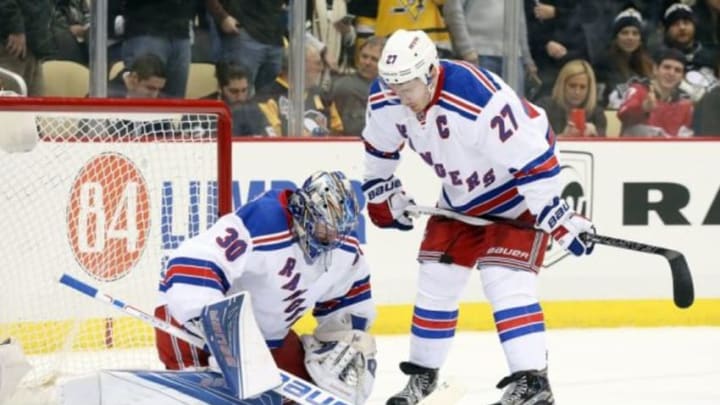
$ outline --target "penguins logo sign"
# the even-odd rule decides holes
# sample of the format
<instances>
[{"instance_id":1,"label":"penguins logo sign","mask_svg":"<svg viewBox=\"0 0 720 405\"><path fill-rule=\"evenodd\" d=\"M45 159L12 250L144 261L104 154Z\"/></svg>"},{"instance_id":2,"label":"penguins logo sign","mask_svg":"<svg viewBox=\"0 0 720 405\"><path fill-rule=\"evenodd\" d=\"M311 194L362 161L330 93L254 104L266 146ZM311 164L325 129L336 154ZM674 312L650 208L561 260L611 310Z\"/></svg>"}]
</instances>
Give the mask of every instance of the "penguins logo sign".
<instances>
[{"instance_id":1,"label":"penguins logo sign","mask_svg":"<svg viewBox=\"0 0 720 405\"><path fill-rule=\"evenodd\" d=\"M562 183L562 196L575 211L592 220L593 196L593 158L592 154L585 152L560 150L560 156L561 160L560 179ZM569 253L563 249L551 239L545 254L544 263L544 267L549 267L566 257Z\"/></svg>"}]
</instances>

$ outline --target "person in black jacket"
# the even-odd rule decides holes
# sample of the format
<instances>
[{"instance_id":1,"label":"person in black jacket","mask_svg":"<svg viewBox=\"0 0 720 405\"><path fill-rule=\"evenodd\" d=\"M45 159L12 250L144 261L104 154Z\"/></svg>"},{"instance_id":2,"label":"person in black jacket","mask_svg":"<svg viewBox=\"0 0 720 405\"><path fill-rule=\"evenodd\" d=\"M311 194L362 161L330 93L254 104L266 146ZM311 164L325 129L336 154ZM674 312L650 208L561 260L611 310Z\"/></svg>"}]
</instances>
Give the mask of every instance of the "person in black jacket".
<instances>
[{"instance_id":1,"label":"person in black jacket","mask_svg":"<svg viewBox=\"0 0 720 405\"><path fill-rule=\"evenodd\" d=\"M43 96L42 69L41 61L54 53L54 49L49 32L50 21L52 13L52 5L50 0L0 0L0 66L21 75L27 84L29 96Z\"/></svg>"},{"instance_id":2,"label":"person in black jacket","mask_svg":"<svg viewBox=\"0 0 720 405\"><path fill-rule=\"evenodd\" d=\"M165 95L170 98L184 98L191 60L191 52L190 35L191 21L195 11L195 1L187 0L125 0L122 18L124 24L116 22L115 26L123 25L124 38L122 49L122 57L125 66L132 66L134 59L141 55L151 53L159 56L166 67L167 82L164 88Z\"/></svg>"},{"instance_id":3,"label":"person in black jacket","mask_svg":"<svg viewBox=\"0 0 720 405\"><path fill-rule=\"evenodd\" d=\"M286 27L283 7L287 2L283 0L206 0L207 9L214 17L218 25L221 37L221 60L247 67L250 78L252 87L251 92L273 82L282 69L283 37Z\"/></svg>"}]
</instances>

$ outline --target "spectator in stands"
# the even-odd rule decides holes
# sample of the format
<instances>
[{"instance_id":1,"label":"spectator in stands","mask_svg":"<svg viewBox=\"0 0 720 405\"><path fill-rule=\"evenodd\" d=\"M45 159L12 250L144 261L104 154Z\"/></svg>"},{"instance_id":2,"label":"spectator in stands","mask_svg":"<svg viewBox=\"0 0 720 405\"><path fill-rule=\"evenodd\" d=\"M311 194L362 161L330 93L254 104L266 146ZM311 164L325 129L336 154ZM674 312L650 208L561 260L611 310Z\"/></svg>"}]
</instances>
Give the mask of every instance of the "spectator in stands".
<instances>
[{"instance_id":1,"label":"spectator in stands","mask_svg":"<svg viewBox=\"0 0 720 405\"><path fill-rule=\"evenodd\" d=\"M348 12L356 17L353 24L357 35L355 43L355 49L359 49L365 40L374 35L375 27L375 20L377 15L378 7L377 1L357 0L349 0L347 6Z\"/></svg>"},{"instance_id":2,"label":"spectator in stands","mask_svg":"<svg viewBox=\"0 0 720 405\"><path fill-rule=\"evenodd\" d=\"M501 76L503 75L504 35L504 24L505 2L492 0L447 0L443 7L444 16L451 34L453 47L457 55L468 62L481 66ZM524 8L520 8L521 18L519 25L519 36L518 40L520 65L524 67L527 75L537 75L537 68L531 56L527 36L526 18L524 12ZM519 94L523 94L524 79L512 86Z\"/></svg>"},{"instance_id":3,"label":"spectator in stands","mask_svg":"<svg viewBox=\"0 0 720 405\"><path fill-rule=\"evenodd\" d=\"M708 91L696 104L694 108L693 121L693 128L695 136L720 136L720 85L716 85ZM716 73L720 78L720 57L718 59Z\"/></svg>"},{"instance_id":4,"label":"spectator in stands","mask_svg":"<svg viewBox=\"0 0 720 405\"><path fill-rule=\"evenodd\" d=\"M698 21L696 37L703 47L707 49L711 49L713 53L720 53L720 0L698 0L693 7L694 12L698 17Z\"/></svg>"},{"instance_id":5,"label":"spectator in stands","mask_svg":"<svg viewBox=\"0 0 720 405\"><path fill-rule=\"evenodd\" d=\"M206 0L207 9L212 14L220 29L221 39L221 60L245 66L248 70L252 87L251 93L273 82L282 69L283 47L283 34L285 30L284 13L283 8L286 4L287 0Z\"/></svg>"},{"instance_id":6,"label":"spectator in stands","mask_svg":"<svg viewBox=\"0 0 720 405\"><path fill-rule=\"evenodd\" d=\"M331 74L345 74L354 73L353 51L356 34L353 24L355 17L349 14L347 10L347 0L307 0L307 14L311 35L324 44L320 47L323 58L327 65L324 73L322 86L326 89L330 88Z\"/></svg>"},{"instance_id":7,"label":"spectator in stands","mask_svg":"<svg viewBox=\"0 0 720 405\"><path fill-rule=\"evenodd\" d=\"M644 43L643 33L644 25L642 16L639 11L633 8L628 8L619 13L614 20L612 30L613 36L606 54L597 65L598 81L602 83L604 88L600 104L610 109L618 109L629 86L629 80L647 79L651 77L653 69L653 60Z\"/></svg>"},{"instance_id":8,"label":"spectator in stands","mask_svg":"<svg viewBox=\"0 0 720 405\"><path fill-rule=\"evenodd\" d=\"M531 54L538 68L539 83L532 85L536 89L526 91L529 99L534 100L549 94L560 69L567 61L579 58L587 60L587 53L585 37L582 33L578 24L571 24L571 15L573 15L578 4L575 0L545 0L541 2L536 0L524 0L525 10L527 22L528 38Z\"/></svg>"},{"instance_id":9,"label":"spectator in stands","mask_svg":"<svg viewBox=\"0 0 720 405\"><path fill-rule=\"evenodd\" d=\"M681 84L681 88L690 95L693 101L697 101L717 80L714 74L714 63L715 57L711 49L706 48L696 39L695 35L697 24L697 17L688 5L681 3L673 3L663 13L663 25L665 29L664 40L666 47L675 48L683 53L685 60L685 77Z\"/></svg>"},{"instance_id":10,"label":"spectator in stands","mask_svg":"<svg viewBox=\"0 0 720 405\"><path fill-rule=\"evenodd\" d=\"M57 52L55 56L56 59L72 61L87 66L89 54L87 41L90 21L90 11L88 3L84 0L56 0L55 7L51 24L51 32Z\"/></svg>"},{"instance_id":11,"label":"spectator in stands","mask_svg":"<svg viewBox=\"0 0 720 405\"><path fill-rule=\"evenodd\" d=\"M605 136L607 124L603 109L597 103L597 90L595 74L588 61L577 59L567 62L560 71L553 88L551 97L546 97L538 101L538 104L546 110L553 131L560 136Z\"/></svg>"},{"instance_id":12,"label":"spectator in stands","mask_svg":"<svg viewBox=\"0 0 720 405\"><path fill-rule=\"evenodd\" d=\"M370 87L373 80L378 76L378 62L385 42L384 38L373 36L364 41L358 52L357 64L357 73L340 77L334 80L331 96L332 100L339 111L346 135L360 136L365 124L365 110Z\"/></svg>"},{"instance_id":13,"label":"spectator in stands","mask_svg":"<svg viewBox=\"0 0 720 405\"><path fill-rule=\"evenodd\" d=\"M52 13L52 6L50 0L0 0L0 66L16 73L23 77L27 85L29 96L43 96L42 70L41 61L54 53L52 42L48 29Z\"/></svg>"},{"instance_id":14,"label":"spectator in stands","mask_svg":"<svg viewBox=\"0 0 720 405\"><path fill-rule=\"evenodd\" d=\"M450 34L442 14L441 8L446 0L403 1L366 0L370 7L375 7L377 11L374 23L374 36L387 37L399 29L414 30L424 30L438 47L438 53L441 58L448 58L453 56Z\"/></svg>"},{"instance_id":15,"label":"spectator in stands","mask_svg":"<svg viewBox=\"0 0 720 405\"><path fill-rule=\"evenodd\" d=\"M224 101L232 112L233 130L233 135L238 136L266 135L269 125L263 113L256 102L250 100L249 91L249 75L242 67L231 63L223 62L216 63L216 71L215 75L218 83L218 91L204 98L213 99Z\"/></svg>"},{"instance_id":16,"label":"spectator in stands","mask_svg":"<svg viewBox=\"0 0 720 405\"><path fill-rule=\"evenodd\" d=\"M319 86L323 68L323 61L318 49L307 43L305 50L305 76L306 88L305 95L304 130L303 136L311 136L340 135L344 133L342 121L335 106L322 91ZM288 98L288 56L284 54L281 73L274 82L260 89L255 98L258 102L272 129L272 136L285 136L298 134L288 134L288 116L290 112L290 102Z\"/></svg>"},{"instance_id":17,"label":"spectator in stands","mask_svg":"<svg viewBox=\"0 0 720 405\"><path fill-rule=\"evenodd\" d=\"M692 102L689 98L679 87L685 72L685 55L677 49L669 48L662 50L657 58L654 68L654 78L649 81L644 81L633 83L617 114L622 124L622 136L674 136L683 137L692 136L693 132L692 125L693 107Z\"/></svg>"},{"instance_id":18,"label":"spectator in stands","mask_svg":"<svg viewBox=\"0 0 720 405\"><path fill-rule=\"evenodd\" d=\"M152 53L158 56L166 66L166 72L167 82L164 89L165 96L172 98L184 98L186 89L191 59L191 51L190 36L191 22L195 9L193 1L185 0L125 0L123 13L124 23L124 38L122 48L123 61L126 66L132 66L135 59L143 54Z\"/></svg>"},{"instance_id":19,"label":"spectator in stands","mask_svg":"<svg viewBox=\"0 0 720 405\"><path fill-rule=\"evenodd\" d=\"M159 98L166 84L167 78L166 68L165 64L160 57L152 53L148 53L134 58L133 62L127 70L111 81L108 89L109 97L118 98Z\"/></svg>"}]
</instances>

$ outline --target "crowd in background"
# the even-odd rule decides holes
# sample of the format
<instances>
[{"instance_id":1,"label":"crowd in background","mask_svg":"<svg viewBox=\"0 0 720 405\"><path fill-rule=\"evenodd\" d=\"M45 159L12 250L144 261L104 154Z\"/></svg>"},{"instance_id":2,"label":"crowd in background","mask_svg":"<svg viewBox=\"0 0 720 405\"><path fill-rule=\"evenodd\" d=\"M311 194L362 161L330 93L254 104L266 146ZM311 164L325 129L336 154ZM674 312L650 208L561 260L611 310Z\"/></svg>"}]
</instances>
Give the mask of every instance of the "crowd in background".
<instances>
[{"instance_id":1,"label":"crowd in background","mask_svg":"<svg viewBox=\"0 0 720 405\"><path fill-rule=\"evenodd\" d=\"M671 1L667 0L524 0L520 15L517 60L522 71L521 80L510 84L521 94L547 111L553 130L560 136L689 136L720 135L720 72L720 0ZM186 98L190 68L193 63L214 63L217 89L200 97L224 100L232 110L234 135L287 136L288 100L288 0L108 0L108 66L121 62L124 68L108 84L109 97ZM376 72L385 37L400 28L424 30L433 38L442 58L461 59L501 75L503 71L505 0L307 0L304 136L344 135L358 136L363 130L367 92ZM0 0L0 66L24 77L30 96L43 96L43 61L64 60L87 66L91 11L88 0ZM619 128L611 129L611 120L619 121Z\"/></svg>"}]
</instances>

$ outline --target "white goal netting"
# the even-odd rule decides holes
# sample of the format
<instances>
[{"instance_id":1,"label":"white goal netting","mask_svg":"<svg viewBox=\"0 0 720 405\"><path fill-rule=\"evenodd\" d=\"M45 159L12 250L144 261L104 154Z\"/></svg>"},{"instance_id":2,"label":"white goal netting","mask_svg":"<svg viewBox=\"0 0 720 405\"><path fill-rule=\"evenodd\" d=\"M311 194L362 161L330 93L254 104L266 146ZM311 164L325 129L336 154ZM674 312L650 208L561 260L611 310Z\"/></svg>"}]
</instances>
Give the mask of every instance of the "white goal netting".
<instances>
[{"instance_id":1,"label":"white goal netting","mask_svg":"<svg viewBox=\"0 0 720 405\"><path fill-rule=\"evenodd\" d=\"M18 339L33 368L21 384L26 388L52 384L58 376L81 374L103 368L158 368L159 364L153 350L155 332L149 327L61 285L56 281L63 272L93 284L106 293L148 312L153 311L157 294L157 287L165 255L185 239L205 228L221 213L229 211L229 120L224 109L214 102L148 102L136 104L129 101L0 99L0 138L5 127L5 144L12 144L11 134L27 140L27 131L33 131L39 141L29 151L10 153L0 149L0 213L0 256L3 260L2 279L5 288L0 297L0 340L11 336Z\"/></svg>"}]
</instances>

